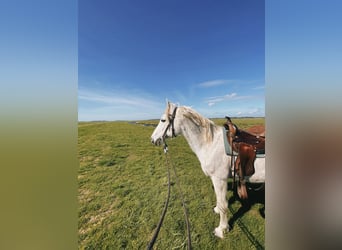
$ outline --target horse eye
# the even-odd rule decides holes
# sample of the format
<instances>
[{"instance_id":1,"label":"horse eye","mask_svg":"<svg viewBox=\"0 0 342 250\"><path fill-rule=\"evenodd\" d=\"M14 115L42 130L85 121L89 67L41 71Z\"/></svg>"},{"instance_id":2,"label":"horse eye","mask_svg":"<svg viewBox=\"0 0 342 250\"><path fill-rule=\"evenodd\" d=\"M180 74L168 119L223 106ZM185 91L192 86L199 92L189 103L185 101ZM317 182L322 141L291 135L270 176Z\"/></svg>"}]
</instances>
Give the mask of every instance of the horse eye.
<instances>
[{"instance_id":1,"label":"horse eye","mask_svg":"<svg viewBox=\"0 0 342 250\"><path fill-rule=\"evenodd\" d=\"M166 120L165 119L161 119L161 122L165 122Z\"/></svg>"}]
</instances>

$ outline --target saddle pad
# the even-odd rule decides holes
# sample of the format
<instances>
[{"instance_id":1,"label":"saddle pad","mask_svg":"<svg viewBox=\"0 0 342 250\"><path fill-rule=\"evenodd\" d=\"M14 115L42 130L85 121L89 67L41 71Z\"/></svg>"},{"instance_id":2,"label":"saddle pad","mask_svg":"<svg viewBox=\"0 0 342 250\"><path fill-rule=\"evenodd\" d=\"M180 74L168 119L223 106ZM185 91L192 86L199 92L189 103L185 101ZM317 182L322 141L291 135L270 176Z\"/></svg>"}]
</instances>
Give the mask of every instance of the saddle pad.
<instances>
[{"instance_id":1,"label":"saddle pad","mask_svg":"<svg viewBox=\"0 0 342 250\"><path fill-rule=\"evenodd\" d=\"M238 156L238 153L237 153L233 151L231 146L228 141L226 134L227 134L227 129L226 131L225 127L223 127L223 137L225 149L226 154L229 156Z\"/></svg>"}]
</instances>

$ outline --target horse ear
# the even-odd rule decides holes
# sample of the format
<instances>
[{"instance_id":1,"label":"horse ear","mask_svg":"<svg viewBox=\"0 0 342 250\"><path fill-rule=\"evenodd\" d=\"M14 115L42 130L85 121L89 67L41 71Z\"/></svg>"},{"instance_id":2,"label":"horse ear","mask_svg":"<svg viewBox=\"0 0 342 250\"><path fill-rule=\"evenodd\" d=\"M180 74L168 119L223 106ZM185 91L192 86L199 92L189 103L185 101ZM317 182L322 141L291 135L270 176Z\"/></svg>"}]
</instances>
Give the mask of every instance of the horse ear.
<instances>
[{"instance_id":1,"label":"horse ear","mask_svg":"<svg viewBox=\"0 0 342 250\"><path fill-rule=\"evenodd\" d=\"M166 98L165 97L166 104L168 107L170 103L168 99Z\"/></svg>"}]
</instances>

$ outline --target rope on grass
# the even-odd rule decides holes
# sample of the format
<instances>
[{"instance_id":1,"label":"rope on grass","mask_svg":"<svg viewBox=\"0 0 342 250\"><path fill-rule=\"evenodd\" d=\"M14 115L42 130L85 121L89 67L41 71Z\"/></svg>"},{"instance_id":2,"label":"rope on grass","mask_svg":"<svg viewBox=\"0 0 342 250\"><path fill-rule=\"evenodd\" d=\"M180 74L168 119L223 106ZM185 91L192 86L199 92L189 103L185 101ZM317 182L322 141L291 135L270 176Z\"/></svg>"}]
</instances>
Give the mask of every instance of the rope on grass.
<instances>
[{"instance_id":1,"label":"rope on grass","mask_svg":"<svg viewBox=\"0 0 342 250\"><path fill-rule=\"evenodd\" d=\"M148 250L151 250L153 247L157 238L161 227L166 213L169 201L170 193L170 186L171 188L170 181L170 170L168 164L166 164L168 175L168 192L163 211L156 229L155 230L155 231L152 238L147 247ZM164 150L165 152L165 149Z\"/></svg>"},{"instance_id":2,"label":"rope on grass","mask_svg":"<svg viewBox=\"0 0 342 250\"><path fill-rule=\"evenodd\" d=\"M187 230L187 248L188 250L192 249L191 240L190 225L188 217L188 213L185 205L184 196L179 183L178 178L175 167L174 166L171 161L171 163L176 180L177 186L179 190L181 197L184 214ZM167 157L166 157L168 162L169 162Z\"/></svg>"},{"instance_id":3,"label":"rope on grass","mask_svg":"<svg viewBox=\"0 0 342 250\"><path fill-rule=\"evenodd\" d=\"M167 155L168 149L167 145L165 143L164 148L164 152L166 156L166 163L168 174L168 193L164 208L160 219L156 229L152 238L147 247L148 250L152 249L158 236L161 227L166 213L169 201L171 184L170 183L170 169L169 165L171 165L175 176L177 185L181 196L183 209L187 228L187 249L190 250L192 249L191 241L190 226L189 220L188 217L188 213L185 205L184 196L179 183L178 178L175 167L169 159Z\"/></svg>"}]
</instances>

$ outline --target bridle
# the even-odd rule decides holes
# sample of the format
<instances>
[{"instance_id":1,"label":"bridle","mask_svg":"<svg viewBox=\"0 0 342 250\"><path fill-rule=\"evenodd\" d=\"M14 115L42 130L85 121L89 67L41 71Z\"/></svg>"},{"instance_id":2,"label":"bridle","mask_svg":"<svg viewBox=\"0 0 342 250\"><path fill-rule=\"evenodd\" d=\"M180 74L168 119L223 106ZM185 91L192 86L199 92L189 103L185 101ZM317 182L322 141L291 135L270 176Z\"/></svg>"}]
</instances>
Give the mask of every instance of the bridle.
<instances>
[{"instance_id":1,"label":"bridle","mask_svg":"<svg viewBox=\"0 0 342 250\"><path fill-rule=\"evenodd\" d=\"M162 138L165 144L166 144L165 141L166 134L168 130L170 127L170 125L172 130L172 134L171 138L176 137L174 126L174 121L176 114L177 108L179 107L175 107L175 109L173 111L172 115L169 115L169 123L166 128L163 134Z\"/></svg>"}]
</instances>

